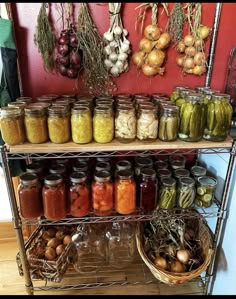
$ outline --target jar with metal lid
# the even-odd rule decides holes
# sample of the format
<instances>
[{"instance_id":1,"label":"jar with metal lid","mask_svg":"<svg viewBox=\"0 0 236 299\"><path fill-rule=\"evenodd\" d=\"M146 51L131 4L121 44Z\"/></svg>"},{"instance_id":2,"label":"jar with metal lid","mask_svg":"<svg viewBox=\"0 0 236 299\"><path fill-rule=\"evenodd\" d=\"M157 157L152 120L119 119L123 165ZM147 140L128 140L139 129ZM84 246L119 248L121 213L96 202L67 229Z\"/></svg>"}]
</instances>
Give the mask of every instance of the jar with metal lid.
<instances>
[{"instance_id":1,"label":"jar with metal lid","mask_svg":"<svg viewBox=\"0 0 236 299\"><path fill-rule=\"evenodd\" d=\"M41 96L36 98L36 103L46 103L51 105L53 103L53 99L49 97Z\"/></svg>"},{"instance_id":2,"label":"jar with metal lid","mask_svg":"<svg viewBox=\"0 0 236 299\"><path fill-rule=\"evenodd\" d=\"M105 161L100 161L102 162L97 162L95 166L95 171L103 171L103 170L111 172L111 165L110 163Z\"/></svg>"},{"instance_id":3,"label":"jar with metal lid","mask_svg":"<svg viewBox=\"0 0 236 299\"><path fill-rule=\"evenodd\" d=\"M182 177L178 180L177 199L177 205L181 208L186 209L184 208L189 208L193 205L195 198L196 192L195 183L194 179L193 179L189 177Z\"/></svg>"},{"instance_id":4,"label":"jar with metal lid","mask_svg":"<svg viewBox=\"0 0 236 299\"><path fill-rule=\"evenodd\" d=\"M160 183L161 181L161 179L164 178L168 178L172 176L172 172L168 169L161 169L157 171L157 176Z\"/></svg>"},{"instance_id":5,"label":"jar with metal lid","mask_svg":"<svg viewBox=\"0 0 236 299\"><path fill-rule=\"evenodd\" d=\"M71 108L70 102L66 99L59 99L57 100L56 100L53 102L51 104L52 107L59 106L64 106L69 112Z\"/></svg>"},{"instance_id":6,"label":"jar with metal lid","mask_svg":"<svg viewBox=\"0 0 236 299\"><path fill-rule=\"evenodd\" d=\"M44 216L49 220L59 220L65 217L67 212L67 208L66 199L67 196L66 191L65 184L61 175L59 174L49 174L51 175L47 175L44 179L44 185L42 191L43 202L44 212Z\"/></svg>"},{"instance_id":7,"label":"jar with metal lid","mask_svg":"<svg viewBox=\"0 0 236 299\"><path fill-rule=\"evenodd\" d=\"M117 162L115 166L116 166L116 170L119 170L117 171L122 170L131 169L132 171L132 165L130 161L126 160L121 160Z\"/></svg>"},{"instance_id":8,"label":"jar with metal lid","mask_svg":"<svg viewBox=\"0 0 236 299\"><path fill-rule=\"evenodd\" d=\"M180 123L178 136L180 140L193 142L201 140L203 136L203 133L205 125L205 106L202 99L202 95L198 93L192 93L187 96L187 102L185 103L181 106L180 115Z\"/></svg>"},{"instance_id":9,"label":"jar with metal lid","mask_svg":"<svg viewBox=\"0 0 236 299\"><path fill-rule=\"evenodd\" d=\"M51 165L58 164L63 164L65 168L67 173L69 173L71 170L71 160L68 158L60 158L56 159L53 159L51 163Z\"/></svg>"},{"instance_id":10,"label":"jar with metal lid","mask_svg":"<svg viewBox=\"0 0 236 299\"><path fill-rule=\"evenodd\" d=\"M65 98L69 98L76 99L76 94L64 94L59 97Z\"/></svg>"},{"instance_id":11,"label":"jar with metal lid","mask_svg":"<svg viewBox=\"0 0 236 299\"><path fill-rule=\"evenodd\" d=\"M134 100L138 99L139 98L143 98L150 99L150 96L146 93L138 93L133 95Z\"/></svg>"},{"instance_id":12,"label":"jar with metal lid","mask_svg":"<svg viewBox=\"0 0 236 299\"><path fill-rule=\"evenodd\" d=\"M93 108L90 107L90 103L84 100L83 101L81 100L79 101L78 101L73 104L73 108L77 109L78 108L85 107L89 109L92 116L93 111Z\"/></svg>"},{"instance_id":13,"label":"jar with metal lid","mask_svg":"<svg viewBox=\"0 0 236 299\"><path fill-rule=\"evenodd\" d=\"M89 108L85 107L73 107L71 111L71 121L72 141L75 143L83 144L91 142L93 137L92 118Z\"/></svg>"},{"instance_id":14,"label":"jar with metal lid","mask_svg":"<svg viewBox=\"0 0 236 299\"><path fill-rule=\"evenodd\" d=\"M88 171L88 166L87 162L80 160L79 161L77 160L72 166L73 171L76 172L83 172L87 173Z\"/></svg>"},{"instance_id":15,"label":"jar with metal lid","mask_svg":"<svg viewBox=\"0 0 236 299\"><path fill-rule=\"evenodd\" d=\"M211 89L209 87L205 86L195 86L195 89L197 93L202 93L207 89Z\"/></svg>"},{"instance_id":16,"label":"jar with metal lid","mask_svg":"<svg viewBox=\"0 0 236 299\"><path fill-rule=\"evenodd\" d=\"M159 154L161 155L157 154L154 156L154 157L156 161L163 161L167 163L169 162L169 155L168 157L169 153L168 152L165 154Z\"/></svg>"},{"instance_id":17,"label":"jar with metal lid","mask_svg":"<svg viewBox=\"0 0 236 299\"><path fill-rule=\"evenodd\" d=\"M70 119L70 115L66 108L62 106L55 106L57 107L52 107L48 108L48 125L49 137L51 141L52 142L58 144L69 142L71 138Z\"/></svg>"},{"instance_id":18,"label":"jar with metal lid","mask_svg":"<svg viewBox=\"0 0 236 299\"><path fill-rule=\"evenodd\" d=\"M197 165L195 165L190 168L190 172L195 181L197 181L197 179L201 176L205 176L207 173L207 169L205 167Z\"/></svg>"},{"instance_id":19,"label":"jar with metal lid","mask_svg":"<svg viewBox=\"0 0 236 299\"><path fill-rule=\"evenodd\" d=\"M176 169L173 171L173 175L174 177L177 181L177 182L181 179L179 178L186 177L190 177L190 171L186 169L182 168L178 168L180 169Z\"/></svg>"},{"instance_id":20,"label":"jar with metal lid","mask_svg":"<svg viewBox=\"0 0 236 299\"><path fill-rule=\"evenodd\" d=\"M220 93L220 90L212 89L210 88L206 88L208 89L204 89L202 92L203 96L203 100L205 104L209 104L208 103L211 98L213 94Z\"/></svg>"},{"instance_id":21,"label":"jar with metal lid","mask_svg":"<svg viewBox=\"0 0 236 299\"><path fill-rule=\"evenodd\" d=\"M16 102L12 102L8 103L8 107L17 107L21 109L22 111L23 112L24 112L24 108L27 106L27 102L20 101L18 102L14 101Z\"/></svg>"},{"instance_id":22,"label":"jar with metal lid","mask_svg":"<svg viewBox=\"0 0 236 299\"><path fill-rule=\"evenodd\" d=\"M190 94L195 93L197 92L193 89L184 89L180 91L180 96L176 101L175 103L177 107L179 107L180 110L181 108L181 106L185 103L187 102L187 96Z\"/></svg>"},{"instance_id":23,"label":"jar with metal lid","mask_svg":"<svg viewBox=\"0 0 236 299\"><path fill-rule=\"evenodd\" d=\"M201 207L203 207L207 208L211 206L213 202L216 188L217 186L217 181L215 178L208 176L202 176L197 178L196 185L197 189L195 190L197 191L196 193L195 204Z\"/></svg>"},{"instance_id":24,"label":"jar with metal lid","mask_svg":"<svg viewBox=\"0 0 236 299\"><path fill-rule=\"evenodd\" d=\"M33 98L32 97L20 96L22 97L17 97L16 100L16 102L23 102L21 101L28 103L32 103L33 102Z\"/></svg>"},{"instance_id":25,"label":"jar with metal lid","mask_svg":"<svg viewBox=\"0 0 236 299\"><path fill-rule=\"evenodd\" d=\"M111 102L107 100L102 100L104 101L99 100L101 101L97 101L96 106L97 107L102 107L100 108L107 107L108 107L113 110L114 104Z\"/></svg>"},{"instance_id":26,"label":"jar with metal lid","mask_svg":"<svg viewBox=\"0 0 236 299\"><path fill-rule=\"evenodd\" d=\"M93 210L95 215L102 216L107 216L112 214L114 205L113 196L113 184L111 180L111 176L110 172L106 171L98 171L100 172L95 172L94 176L94 180L92 183L92 204Z\"/></svg>"},{"instance_id":27,"label":"jar with metal lid","mask_svg":"<svg viewBox=\"0 0 236 299\"><path fill-rule=\"evenodd\" d=\"M136 117L135 108L131 108L127 106L121 106L116 109L115 123L115 138L120 142L124 143L128 143L134 141L136 137L136 132L137 122Z\"/></svg>"},{"instance_id":28,"label":"jar with metal lid","mask_svg":"<svg viewBox=\"0 0 236 299\"><path fill-rule=\"evenodd\" d=\"M178 136L179 118L179 110L177 107L173 106L163 106L163 107L160 111L159 127L159 131L158 136L160 140L165 141L174 141L176 140Z\"/></svg>"},{"instance_id":29,"label":"jar with metal lid","mask_svg":"<svg viewBox=\"0 0 236 299\"><path fill-rule=\"evenodd\" d=\"M16 107L2 107L0 111L1 115L0 120L0 127L3 141L7 144L10 145L16 145L23 144L26 140L24 124L24 114L20 108Z\"/></svg>"},{"instance_id":30,"label":"jar with metal lid","mask_svg":"<svg viewBox=\"0 0 236 299\"><path fill-rule=\"evenodd\" d=\"M49 135L48 136L47 116L47 112L45 108L41 107L30 108L26 107L24 110L25 114L24 121L25 128L27 141L34 144L39 144L48 141Z\"/></svg>"},{"instance_id":31,"label":"jar with metal lid","mask_svg":"<svg viewBox=\"0 0 236 299\"><path fill-rule=\"evenodd\" d=\"M185 166L186 163L186 159L185 155L181 154L170 154L168 159L170 164L174 161L180 161L184 163Z\"/></svg>"},{"instance_id":32,"label":"jar with metal lid","mask_svg":"<svg viewBox=\"0 0 236 299\"><path fill-rule=\"evenodd\" d=\"M120 214L130 214L136 211L136 184L134 180L133 173L133 171L129 169L125 169L127 170L120 170L116 172L116 177L114 186L115 208L116 212Z\"/></svg>"},{"instance_id":33,"label":"jar with metal lid","mask_svg":"<svg viewBox=\"0 0 236 299\"><path fill-rule=\"evenodd\" d=\"M73 172L70 176L69 198L69 203L70 209L69 207L70 215L71 215L75 217L83 217L89 214L91 205L90 200L90 190L89 185L87 180L87 176L85 172Z\"/></svg>"},{"instance_id":34,"label":"jar with metal lid","mask_svg":"<svg viewBox=\"0 0 236 299\"><path fill-rule=\"evenodd\" d=\"M152 108L148 107L142 107L137 113L137 138L142 141L153 141L157 139L158 135L158 124L157 109Z\"/></svg>"},{"instance_id":35,"label":"jar with metal lid","mask_svg":"<svg viewBox=\"0 0 236 299\"><path fill-rule=\"evenodd\" d=\"M56 163L52 165L51 165L49 169L49 173L54 174L60 174L64 179L66 176L67 170L65 165L61 163L62 164L58 164Z\"/></svg>"},{"instance_id":36,"label":"jar with metal lid","mask_svg":"<svg viewBox=\"0 0 236 299\"><path fill-rule=\"evenodd\" d=\"M174 207L176 203L176 192L177 194L176 187L176 181L174 178L168 177L170 178L163 178L161 179L161 183L159 195L159 207L162 209L170 209Z\"/></svg>"},{"instance_id":37,"label":"jar with metal lid","mask_svg":"<svg viewBox=\"0 0 236 299\"><path fill-rule=\"evenodd\" d=\"M158 160L154 162L154 166L157 172L161 169L168 169L168 163L164 161L160 160Z\"/></svg>"},{"instance_id":38,"label":"jar with metal lid","mask_svg":"<svg viewBox=\"0 0 236 299\"><path fill-rule=\"evenodd\" d=\"M230 103L230 95L219 93L213 93L207 105L207 119L203 137L204 139L212 141L223 141L226 139L230 132L232 117L233 113L233 109Z\"/></svg>"},{"instance_id":39,"label":"jar with metal lid","mask_svg":"<svg viewBox=\"0 0 236 299\"><path fill-rule=\"evenodd\" d=\"M107 143L112 141L114 137L114 118L112 109L111 109L107 107L95 107L94 109L93 124L93 136L95 141L99 143Z\"/></svg>"},{"instance_id":40,"label":"jar with metal lid","mask_svg":"<svg viewBox=\"0 0 236 299\"><path fill-rule=\"evenodd\" d=\"M158 186L156 176L156 171L152 169L144 168L141 170L140 177L140 181L138 187L139 191L138 193L140 197L139 201L140 203L140 207L143 212L146 213L152 212L156 208L157 204Z\"/></svg>"},{"instance_id":41,"label":"jar with metal lid","mask_svg":"<svg viewBox=\"0 0 236 299\"><path fill-rule=\"evenodd\" d=\"M144 168L152 168L153 170L153 161L150 157L136 156L135 159L135 176L139 176L140 174L141 169Z\"/></svg>"},{"instance_id":42,"label":"jar with metal lid","mask_svg":"<svg viewBox=\"0 0 236 299\"><path fill-rule=\"evenodd\" d=\"M116 101L118 99L124 99L131 98L132 100L132 95L128 93L119 93L121 94L117 94L115 97Z\"/></svg>"},{"instance_id":43,"label":"jar with metal lid","mask_svg":"<svg viewBox=\"0 0 236 299\"><path fill-rule=\"evenodd\" d=\"M174 160L169 163L170 165L171 170L182 169L186 168L185 167L185 161Z\"/></svg>"},{"instance_id":44,"label":"jar with metal lid","mask_svg":"<svg viewBox=\"0 0 236 299\"><path fill-rule=\"evenodd\" d=\"M42 190L42 186L40 182L39 181L38 176L34 173L30 173L26 172L20 176L20 182L17 189L18 191L19 203L20 213L23 218L35 218L39 217L43 215L43 211Z\"/></svg>"},{"instance_id":45,"label":"jar with metal lid","mask_svg":"<svg viewBox=\"0 0 236 299\"><path fill-rule=\"evenodd\" d=\"M40 182L43 183L44 178L45 174L43 169L43 165L37 161L34 161L32 162L27 165L26 166L26 172L31 173L32 173L36 174Z\"/></svg>"},{"instance_id":46,"label":"jar with metal lid","mask_svg":"<svg viewBox=\"0 0 236 299\"><path fill-rule=\"evenodd\" d=\"M151 103L153 104L150 99L150 97L145 97L143 98L136 98L134 102L135 103L135 107L136 111L139 109L139 105L142 104Z\"/></svg>"},{"instance_id":47,"label":"jar with metal lid","mask_svg":"<svg viewBox=\"0 0 236 299\"><path fill-rule=\"evenodd\" d=\"M183 90L189 89L189 87L187 86L175 86L174 89L170 95L170 99L172 102L176 102L177 99L180 98L180 91Z\"/></svg>"}]
</instances>

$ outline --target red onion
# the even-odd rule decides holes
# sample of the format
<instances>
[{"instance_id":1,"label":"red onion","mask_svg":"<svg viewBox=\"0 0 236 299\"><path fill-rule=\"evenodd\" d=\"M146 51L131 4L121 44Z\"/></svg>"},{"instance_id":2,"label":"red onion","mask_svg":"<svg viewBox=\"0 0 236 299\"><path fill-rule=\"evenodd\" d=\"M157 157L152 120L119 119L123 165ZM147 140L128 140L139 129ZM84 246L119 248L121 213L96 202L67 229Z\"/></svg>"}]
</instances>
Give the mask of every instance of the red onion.
<instances>
[{"instance_id":1,"label":"red onion","mask_svg":"<svg viewBox=\"0 0 236 299\"><path fill-rule=\"evenodd\" d=\"M71 64L75 65L76 66L80 66L81 62L81 56L79 52L78 52L72 51L74 52L71 52L70 56L70 60Z\"/></svg>"},{"instance_id":2,"label":"red onion","mask_svg":"<svg viewBox=\"0 0 236 299\"><path fill-rule=\"evenodd\" d=\"M61 64L67 67L70 65L70 56L68 55L64 56L58 56L58 60L59 64Z\"/></svg>"},{"instance_id":3,"label":"red onion","mask_svg":"<svg viewBox=\"0 0 236 299\"><path fill-rule=\"evenodd\" d=\"M61 75L66 76L67 76L67 69L64 65L60 64L58 65L58 69Z\"/></svg>"},{"instance_id":4,"label":"red onion","mask_svg":"<svg viewBox=\"0 0 236 299\"><path fill-rule=\"evenodd\" d=\"M78 44L78 39L76 33L72 33L70 36L69 41L71 47L76 48Z\"/></svg>"},{"instance_id":5,"label":"red onion","mask_svg":"<svg viewBox=\"0 0 236 299\"><path fill-rule=\"evenodd\" d=\"M76 78L78 74L78 70L74 68L71 67L67 69L67 76L70 78Z\"/></svg>"},{"instance_id":6,"label":"red onion","mask_svg":"<svg viewBox=\"0 0 236 299\"><path fill-rule=\"evenodd\" d=\"M57 48L59 54L63 55L61 56L66 56L68 54L69 50L69 46L65 44L63 45L61 45L59 44Z\"/></svg>"}]
</instances>

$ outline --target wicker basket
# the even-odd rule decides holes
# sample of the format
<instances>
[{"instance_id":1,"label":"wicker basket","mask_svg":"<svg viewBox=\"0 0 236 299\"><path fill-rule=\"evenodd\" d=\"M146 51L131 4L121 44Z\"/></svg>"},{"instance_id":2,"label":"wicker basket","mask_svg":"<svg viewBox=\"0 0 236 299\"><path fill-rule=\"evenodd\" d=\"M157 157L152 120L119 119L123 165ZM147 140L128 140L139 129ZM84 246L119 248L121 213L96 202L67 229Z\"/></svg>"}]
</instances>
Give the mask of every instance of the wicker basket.
<instances>
[{"instance_id":1,"label":"wicker basket","mask_svg":"<svg viewBox=\"0 0 236 299\"><path fill-rule=\"evenodd\" d=\"M40 258L36 258L28 257L29 269L30 274L32 279L37 279L50 281L59 282L62 280L63 276L67 269L68 265L72 260L73 256L72 249L73 245L70 242L65 248L62 254L55 260L48 260ZM31 235L25 244L25 250L29 249L32 246L38 242L44 231L53 226L40 226L31 234ZM19 251L16 256L17 265L18 265L19 274L22 276L24 275ZM70 230L66 229L66 234L72 234L75 227L70 227ZM54 227L58 229L62 228L62 226L58 227L54 226Z\"/></svg>"},{"instance_id":2,"label":"wicker basket","mask_svg":"<svg viewBox=\"0 0 236 299\"><path fill-rule=\"evenodd\" d=\"M156 266L148 257L145 252L143 248L143 225L140 221L137 226L136 231L136 240L137 248L142 259L147 266L155 277L162 282L169 285L183 284L195 278L205 271L210 262L213 253L212 244L212 236L210 231L207 225L203 219L199 218L199 240L201 241L201 245L203 252L204 257L204 261L201 266L196 269L189 272L179 273L170 272L162 269Z\"/></svg>"}]
</instances>

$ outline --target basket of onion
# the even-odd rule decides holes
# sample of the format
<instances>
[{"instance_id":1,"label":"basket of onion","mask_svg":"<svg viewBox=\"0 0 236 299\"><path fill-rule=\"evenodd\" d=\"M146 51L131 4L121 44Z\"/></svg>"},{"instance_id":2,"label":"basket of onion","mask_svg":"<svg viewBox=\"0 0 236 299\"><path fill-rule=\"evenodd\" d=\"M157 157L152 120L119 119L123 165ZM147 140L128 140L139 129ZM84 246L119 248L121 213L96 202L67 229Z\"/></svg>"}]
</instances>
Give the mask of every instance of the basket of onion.
<instances>
[{"instance_id":1,"label":"basket of onion","mask_svg":"<svg viewBox=\"0 0 236 299\"><path fill-rule=\"evenodd\" d=\"M68 227L66 226L39 226L31 235L25 244L26 254L28 262L29 271L32 279L38 279L56 282L60 282L67 269L68 265L72 262L73 256L73 250L72 241L71 237L74 231L75 227L73 226ZM24 275L19 251L16 257L19 273L22 277Z\"/></svg>"},{"instance_id":2,"label":"basket of onion","mask_svg":"<svg viewBox=\"0 0 236 299\"><path fill-rule=\"evenodd\" d=\"M136 236L136 241L138 250L141 257L152 273L158 280L169 285L183 284L197 277L206 270L211 260L213 252L212 246L213 242L211 233L204 219L197 213L193 212L190 216L186 217L186 214L170 215L167 210L163 210L165 214L160 217L159 214L150 221L146 222L141 222L137 225Z\"/></svg>"}]
</instances>

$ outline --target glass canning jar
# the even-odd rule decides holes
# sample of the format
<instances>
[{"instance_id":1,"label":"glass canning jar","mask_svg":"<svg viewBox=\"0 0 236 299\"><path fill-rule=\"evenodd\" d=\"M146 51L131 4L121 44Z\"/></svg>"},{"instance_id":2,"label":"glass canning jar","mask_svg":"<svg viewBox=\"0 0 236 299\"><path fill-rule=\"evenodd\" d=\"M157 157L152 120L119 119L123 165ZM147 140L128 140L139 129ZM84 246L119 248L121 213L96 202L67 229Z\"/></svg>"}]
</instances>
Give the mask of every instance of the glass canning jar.
<instances>
[{"instance_id":1,"label":"glass canning jar","mask_svg":"<svg viewBox=\"0 0 236 299\"><path fill-rule=\"evenodd\" d=\"M136 117L135 108L131 108L127 106L121 106L116 109L115 123L115 138L119 141L125 143L131 142L135 140L136 136L136 132L137 122Z\"/></svg>"},{"instance_id":2,"label":"glass canning jar","mask_svg":"<svg viewBox=\"0 0 236 299\"><path fill-rule=\"evenodd\" d=\"M70 116L70 115L67 109L63 106L55 106L53 107L49 107L48 110L48 125L49 137L51 141L52 142L58 144L69 142L71 138Z\"/></svg>"},{"instance_id":3,"label":"glass canning jar","mask_svg":"<svg viewBox=\"0 0 236 299\"><path fill-rule=\"evenodd\" d=\"M158 124L157 109L155 108L147 107L143 107L138 110L137 115L137 138L142 141L153 141L157 139L158 135Z\"/></svg>"},{"instance_id":4,"label":"glass canning jar","mask_svg":"<svg viewBox=\"0 0 236 299\"><path fill-rule=\"evenodd\" d=\"M20 213L23 218L36 218L42 215L43 215L43 208L41 183L40 183L37 175L33 173L30 173L26 172L20 176L20 181L18 187L18 193L19 201Z\"/></svg>"},{"instance_id":5,"label":"glass canning jar","mask_svg":"<svg viewBox=\"0 0 236 299\"><path fill-rule=\"evenodd\" d=\"M203 100L206 105L207 105L213 94L218 93L220 93L220 90L210 89L212 88L206 88L208 89L204 89L202 92L203 96Z\"/></svg>"},{"instance_id":6,"label":"glass canning jar","mask_svg":"<svg viewBox=\"0 0 236 299\"><path fill-rule=\"evenodd\" d=\"M107 143L112 141L114 137L114 118L112 109L111 109L107 107L95 107L94 109L93 124L93 136L95 141L99 143Z\"/></svg>"},{"instance_id":7,"label":"glass canning jar","mask_svg":"<svg viewBox=\"0 0 236 299\"><path fill-rule=\"evenodd\" d=\"M130 161L126 160L121 160L117 162L115 166L117 171L122 170L131 169L132 171L132 165Z\"/></svg>"},{"instance_id":8,"label":"glass canning jar","mask_svg":"<svg viewBox=\"0 0 236 299\"><path fill-rule=\"evenodd\" d=\"M190 171L186 169L178 168L180 169L176 169L173 171L174 177L178 182L180 178L185 177L190 177Z\"/></svg>"},{"instance_id":9,"label":"glass canning jar","mask_svg":"<svg viewBox=\"0 0 236 299\"><path fill-rule=\"evenodd\" d=\"M207 173L207 169L205 167L197 165L195 165L191 167L190 170L191 175L194 179L196 182L198 177L199 178L201 176L205 176Z\"/></svg>"},{"instance_id":10,"label":"glass canning jar","mask_svg":"<svg viewBox=\"0 0 236 299\"><path fill-rule=\"evenodd\" d=\"M94 180L92 183L92 204L93 210L95 215L102 216L107 216L112 214L114 205L113 196L113 184L111 180L111 176L110 172L106 171L98 171L100 172L95 172L94 176Z\"/></svg>"},{"instance_id":11,"label":"glass canning jar","mask_svg":"<svg viewBox=\"0 0 236 299\"><path fill-rule=\"evenodd\" d=\"M140 203L140 207L143 212L151 212L156 208L157 204L158 185L157 183L156 174L155 170L143 168L141 171L140 176L140 181L139 186L136 186L140 189L138 193L140 197L139 201Z\"/></svg>"},{"instance_id":12,"label":"glass canning jar","mask_svg":"<svg viewBox=\"0 0 236 299\"><path fill-rule=\"evenodd\" d=\"M24 120L24 114L20 108L16 107L2 107L0 111L0 127L3 141L7 144L10 145L17 145L22 144L24 143L26 139L25 135Z\"/></svg>"},{"instance_id":13,"label":"glass canning jar","mask_svg":"<svg viewBox=\"0 0 236 299\"><path fill-rule=\"evenodd\" d=\"M44 212L44 216L49 220L59 220L65 217L67 212L67 208L66 199L67 196L66 191L65 184L61 175L59 174L49 174L51 175L47 175L44 179L44 183L42 191L43 202Z\"/></svg>"},{"instance_id":14,"label":"glass canning jar","mask_svg":"<svg viewBox=\"0 0 236 299\"><path fill-rule=\"evenodd\" d=\"M161 180L161 184L160 188L159 197L160 202L159 203L159 207L162 209L170 209L174 207L176 203L176 180L173 178L162 178Z\"/></svg>"},{"instance_id":15,"label":"glass canning jar","mask_svg":"<svg viewBox=\"0 0 236 299\"><path fill-rule=\"evenodd\" d=\"M144 168L152 168L153 170L153 160L149 157L136 156L135 159L135 176L139 176L140 174L141 169Z\"/></svg>"},{"instance_id":16,"label":"glass canning jar","mask_svg":"<svg viewBox=\"0 0 236 299\"><path fill-rule=\"evenodd\" d=\"M166 105L168 106L163 106L161 110L160 109L159 129L158 136L160 140L165 141L174 141L176 140L178 136L179 118L179 111L178 107L174 106L170 106Z\"/></svg>"},{"instance_id":17,"label":"glass canning jar","mask_svg":"<svg viewBox=\"0 0 236 299\"><path fill-rule=\"evenodd\" d=\"M170 99L172 102L176 102L176 100L180 98L180 92L183 90L189 89L189 87L187 86L175 86L171 94L170 95Z\"/></svg>"},{"instance_id":18,"label":"glass canning jar","mask_svg":"<svg viewBox=\"0 0 236 299\"><path fill-rule=\"evenodd\" d=\"M129 214L133 213L136 209L136 183L135 183L132 170L128 169L129 170L120 170L116 172L116 177L114 186L115 208L116 212L120 214Z\"/></svg>"},{"instance_id":19,"label":"glass canning jar","mask_svg":"<svg viewBox=\"0 0 236 299\"><path fill-rule=\"evenodd\" d=\"M90 202L90 190L89 185L87 180L87 176L85 172L73 172L70 176L69 198L69 207L70 213L72 216L79 217L83 217L89 214L91 205Z\"/></svg>"},{"instance_id":20,"label":"glass canning jar","mask_svg":"<svg viewBox=\"0 0 236 299\"><path fill-rule=\"evenodd\" d=\"M47 116L47 112L45 108L41 107L37 106L39 107L30 108L26 107L24 110L25 113L24 122L26 134L26 137L29 143L38 144L48 141L49 136L48 135Z\"/></svg>"},{"instance_id":21,"label":"glass canning jar","mask_svg":"<svg viewBox=\"0 0 236 299\"><path fill-rule=\"evenodd\" d=\"M154 166L157 172L159 171L157 170L164 169L168 169L168 163L164 161L161 160L157 160L154 162Z\"/></svg>"},{"instance_id":22,"label":"glass canning jar","mask_svg":"<svg viewBox=\"0 0 236 299\"><path fill-rule=\"evenodd\" d=\"M182 169L186 168L185 167L185 161L175 160L171 160L173 161L169 162L171 170Z\"/></svg>"},{"instance_id":23,"label":"glass canning jar","mask_svg":"<svg viewBox=\"0 0 236 299\"><path fill-rule=\"evenodd\" d=\"M34 161L32 162L27 165L26 166L26 172L31 173L35 173L37 176L40 182L43 183L44 177L45 175L42 163L41 163L37 161Z\"/></svg>"},{"instance_id":24,"label":"glass canning jar","mask_svg":"<svg viewBox=\"0 0 236 299\"><path fill-rule=\"evenodd\" d=\"M32 103L33 102L33 98L31 97L21 96L23 97L20 97L16 98L16 102L23 102L21 101L28 103Z\"/></svg>"},{"instance_id":25,"label":"glass canning jar","mask_svg":"<svg viewBox=\"0 0 236 299\"><path fill-rule=\"evenodd\" d=\"M95 171L101 171L105 170L106 171L111 172L111 165L110 163L105 161L100 161L102 162L97 162L95 166Z\"/></svg>"},{"instance_id":26,"label":"glass canning jar","mask_svg":"<svg viewBox=\"0 0 236 299\"><path fill-rule=\"evenodd\" d=\"M91 142L93 137L92 122L92 117L89 108L85 107L73 107L71 111L71 121L72 141L75 143L83 144Z\"/></svg>"},{"instance_id":27,"label":"glass canning jar","mask_svg":"<svg viewBox=\"0 0 236 299\"><path fill-rule=\"evenodd\" d=\"M167 178L172 176L172 174L171 170L167 169L161 169L157 171L157 177L160 183L161 181L162 178Z\"/></svg>"},{"instance_id":28,"label":"glass canning jar","mask_svg":"<svg viewBox=\"0 0 236 299\"><path fill-rule=\"evenodd\" d=\"M196 192L195 183L194 179L193 179L189 177L182 177L178 180L177 197L177 205L181 208L189 208L193 205L195 198Z\"/></svg>"},{"instance_id":29,"label":"glass canning jar","mask_svg":"<svg viewBox=\"0 0 236 299\"><path fill-rule=\"evenodd\" d=\"M24 112L24 108L27 106L27 102L22 102L24 101L20 102L21 101L18 102L14 101L16 102L12 102L8 103L8 107L17 107L21 109L22 111L23 112Z\"/></svg>"},{"instance_id":30,"label":"glass canning jar","mask_svg":"<svg viewBox=\"0 0 236 299\"><path fill-rule=\"evenodd\" d=\"M215 193L215 190L217 186L217 181L215 178L208 176L202 176L197 178L196 185L197 186L196 193L195 204L201 207L203 207L207 208L211 206L213 202Z\"/></svg>"}]
</instances>

